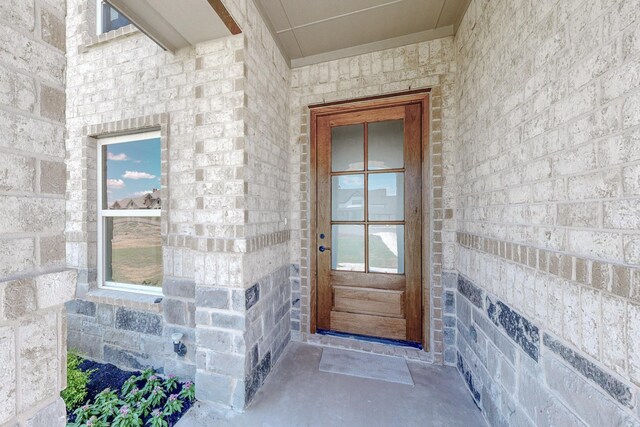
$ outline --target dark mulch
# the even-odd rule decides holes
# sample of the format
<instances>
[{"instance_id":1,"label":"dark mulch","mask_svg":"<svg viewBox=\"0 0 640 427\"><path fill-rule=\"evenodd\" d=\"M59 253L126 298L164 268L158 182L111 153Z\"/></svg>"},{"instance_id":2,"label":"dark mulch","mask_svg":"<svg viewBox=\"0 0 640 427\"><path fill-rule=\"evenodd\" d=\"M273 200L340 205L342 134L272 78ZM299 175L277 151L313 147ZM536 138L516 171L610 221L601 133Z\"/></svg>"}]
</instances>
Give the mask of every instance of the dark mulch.
<instances>
[{"instance_id":1,"label":"dark mulch","mask_svg":"<svg viewBox=\"0 0 640 427\"><path fill-rule=\"evenodd\" d=\"M81 370L85 371L95 370L90 376L89 382L87 385L87 398L85 403L90 403L95 399L96 395L107 388L118 391L119 394L125 381L132 376L138 376L142 372L136 371L124 371L113 365L100 363L88 360L84 360L79 366ZM175 425L179 420L192 406L192 402L184 401L182 411L174 414L166 418L170 427ZM74 418L73 413L67 413L68 421L72 422ZM144 385L144 381L140 381L138 385L141 389ZM181 390L183 382L181 382L178 390ZM146 418L143 425L146 425L148 418Z\"/></svg>"}]
</instances>

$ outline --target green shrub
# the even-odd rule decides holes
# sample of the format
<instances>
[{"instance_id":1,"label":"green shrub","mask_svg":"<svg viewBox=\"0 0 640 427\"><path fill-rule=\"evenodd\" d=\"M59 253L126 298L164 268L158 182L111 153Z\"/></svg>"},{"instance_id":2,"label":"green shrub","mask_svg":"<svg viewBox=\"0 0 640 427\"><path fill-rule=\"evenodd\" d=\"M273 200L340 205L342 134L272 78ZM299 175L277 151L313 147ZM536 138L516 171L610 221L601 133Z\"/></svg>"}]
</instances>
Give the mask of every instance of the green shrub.
<instances>
[{"instance_id":1,"label":"green shrub","mask_svg":"<svg viewBox=\"0 0 640 427\"><path fill-rule=\"evenodd\" d=\"M84 372L79 367L83 360L77 355L69 351L67 358L67 388L61 392L61 396L65 403L67 411L71 412L79 406L85 401L87 394L87 386L90 376L95 370Z\"/></svg>"},{"instance_id":2,"label":"green shrub","mask_svg":"<svg viewBox=\"0 0 640 427\"><path fill-rule=\"evenodd\" d=\"M111 389L105 389L96 396L93 402L88 402L74 411L74 420L66 426L71 427L143 427L143 425L153 427L168 427L167 418L183 410L185 402L193 402L195 398L195 385L189 381L183 384L173 375L162 377L151 369L147 369L138 376L134 375L125 381L119 394Z\"/></svg>"}]
</instances>

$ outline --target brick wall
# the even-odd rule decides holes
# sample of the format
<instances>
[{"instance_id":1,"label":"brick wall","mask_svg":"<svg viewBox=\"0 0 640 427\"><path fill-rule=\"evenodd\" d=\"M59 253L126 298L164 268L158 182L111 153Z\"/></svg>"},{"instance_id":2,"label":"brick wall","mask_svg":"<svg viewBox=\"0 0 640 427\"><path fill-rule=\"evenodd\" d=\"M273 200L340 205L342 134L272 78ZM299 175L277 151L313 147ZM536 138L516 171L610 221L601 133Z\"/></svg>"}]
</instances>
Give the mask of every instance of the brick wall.
<instances>
[{"instance_id":1,"label":"brick wall","mask_svg":"<svg viewBox=\"0 0 640 427\"><path fill-rule=\"evenodd\" d=\"M458 191L456 209L459 276L451 276L451 294L457 304L457 365L482 410L492 424L531 425L607 425L639 422L640 342L638 291L640 284L638 155L640 5L635 1L596 1L590 0L517 2L473 0L456 37L458 128L456 174Z\"/></svg>"},{"instance_id":2,"label":"brick wall","mask_svg":"<svg viewBox=\"0 0 640 427\"><path fill-rule=\"evenodd\" d=\"M0 425L61 426L65 424L65 409L58 392L66 385L66 319L62 303L74 297L76 273L65 269L65 239L64 234L66 169L64 131L65 109L65 12L64 1L50 0L10 0L0 4L0 163L0 375Z\"/></svg>"},{"instance_id":3,"label":"brick wall","mask_svg":"<svg viewBox=\"0 0 640 427\"><path fill-rule=\"evenodd\" d=\"M229 2L228 7L244 29L242 34L208 42L173 53L165 52L131 26L95 37L91 0L71 0L68 5L69 53L67 133L70 170L67 233L69 244L68 264L80 271L80 299L71 304L70 344L92 357L130 368L153 366L164 371L195 377L199 399L243 408L247 397L246 390L255 390L255 368L276 359L289 338L289 292L287 287L289 267L287 218L289 174L288 139L288 68L252 4ZM160 128L162 144L162 220L164 281L162 305L155 304L152 299L97 289L96 276L95 195L95 137L150 128ZM178 358L166 345L172 332L183 332L188 351L184 358ZM264 302L250 307L245 301L260 283ZM119 323L118 313L132 321ZM150 352L153 345L163 350ZM104 318L98 313L114 313ZM147 331L149 323L158 326ZM263 371L259 384L267 377Z\"/></svg>"},{"instance_id":4,"label":"brick wall","mask_svg":"<svg viewBox=\"0 0 640 427\"><path fill-rule=\"evenodd\" d=\"M313 65L294 69L291 73L290 130L292 201L292 241L291 250L295 276L291 278L293 293L292 328L294 338L305 341L315 341L377 352L393 351L394 348L309 334L309 298L310 293L309 274L309 256L315 256L315 248L309 248L310 193L309 182L309 105L340 100L346 100L423 88L432 88L430 100L431 110L429 152L430 165L425 165L431 186L429 197L423 204L429 207L431 258L423 260L431 267L431 282L424 284L424 293L430 293L431 347L429 354L411 353L411 357L427 359L442 363L444 359L444 329L442 319L443 300L441 274L443 269L453 270L455 259L455 224L452 213L455 203L455 176L453 172L455 128L455 53L453 49L453 38L445 38ZM454 363L454 353L450 350L448 363ZM405 349L398 349L398 354L406 355Z\"/></svg>"}]
</instances>

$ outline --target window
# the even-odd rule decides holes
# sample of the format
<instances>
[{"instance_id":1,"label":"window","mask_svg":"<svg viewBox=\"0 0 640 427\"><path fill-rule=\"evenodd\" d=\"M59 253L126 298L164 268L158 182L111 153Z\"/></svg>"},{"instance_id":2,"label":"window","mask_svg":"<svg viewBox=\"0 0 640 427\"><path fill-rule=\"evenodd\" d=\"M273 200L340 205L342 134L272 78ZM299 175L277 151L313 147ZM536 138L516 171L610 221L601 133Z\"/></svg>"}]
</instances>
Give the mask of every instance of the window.
<instances>
[{"instance_id":1,"label":"window","mask_svg":"<svg viewBox=\"0 0 640 427\"><path fill-rule=\"evenodd\" d=\"M98 35L104 33L115 30L130 24L131 23L128 19L109 4L102 0L97 0L97 23L96 27Z\"/></svg>"},{"instance_id":2,"label":"window","mask_svg":"<svg viewBox=\"0 0 640 427\"><path fill-rule=\"evenodd\" d=\"M159 131L98 139L98 231L98 282L99 286L152 293L161 293L163 274L161 232L161 199L160 194L161 152Z\"/></svg>"}]
</instances>

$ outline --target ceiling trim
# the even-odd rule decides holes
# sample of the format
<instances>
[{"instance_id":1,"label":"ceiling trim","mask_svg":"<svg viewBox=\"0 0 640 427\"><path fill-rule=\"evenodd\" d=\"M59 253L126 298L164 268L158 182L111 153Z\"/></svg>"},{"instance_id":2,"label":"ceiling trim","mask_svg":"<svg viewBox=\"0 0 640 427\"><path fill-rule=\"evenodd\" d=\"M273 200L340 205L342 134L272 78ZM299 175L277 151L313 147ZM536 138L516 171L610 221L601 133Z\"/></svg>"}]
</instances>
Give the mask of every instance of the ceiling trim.
<instances>
[{"instance_id":1,"label":"ceiling trim","mask_svg":"<svg viewBox=\"0 0 640 427\"><path fill-rule=\"evenodd\" d=\"M309 56L293 59L291 61L291 68L297 68L324 62L350 57L403 46L416 43L438 39L454 35L454 25L439 28L410 34L374 42Z\"/></svg>"},{"instance_id":2,"label":"ceiling trim","mask_svg":"<svg viewBox=\"0 0 640 427\"><path fill-rule=\"evenodd\" d=\"M221 0L208 0L208 2L217 14L232 35L236 35L242 33L242 30L224 5Z\"/></svg>"},{"instance_id":3,"label":"ceiling trim","mask_svg":"<svg viewBox=\"0 0 640 427\"><path fill-rule=\"evenodd\" d=\"M259 1L251 0L259 13L262 20L266 26L270 34L278 49L285 61L289 68L293 67L291 66L291 60L285 50L274 28L272 23L263 7L262 6Z\"/></svg>"}]
</instances>

